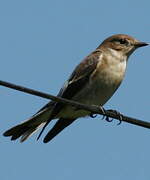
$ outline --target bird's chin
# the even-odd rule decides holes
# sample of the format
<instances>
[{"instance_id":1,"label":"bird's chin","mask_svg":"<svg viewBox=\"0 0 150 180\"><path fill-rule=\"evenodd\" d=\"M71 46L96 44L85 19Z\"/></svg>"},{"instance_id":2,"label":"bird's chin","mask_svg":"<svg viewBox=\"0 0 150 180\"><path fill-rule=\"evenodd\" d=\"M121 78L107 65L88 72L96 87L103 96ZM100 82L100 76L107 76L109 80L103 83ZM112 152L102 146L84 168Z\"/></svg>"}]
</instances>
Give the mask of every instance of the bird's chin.
<instances>
[{"instance_id":1,"label":"bird's chin","mask_svg":"<svg viewBox=\"0 0 150 180\"><path fill-rule=\"evenodd\" d=\"M133 48L126 53L127 57L129 58L132 53L137 49L135 47Z\"/></svg>"}]
</instances>

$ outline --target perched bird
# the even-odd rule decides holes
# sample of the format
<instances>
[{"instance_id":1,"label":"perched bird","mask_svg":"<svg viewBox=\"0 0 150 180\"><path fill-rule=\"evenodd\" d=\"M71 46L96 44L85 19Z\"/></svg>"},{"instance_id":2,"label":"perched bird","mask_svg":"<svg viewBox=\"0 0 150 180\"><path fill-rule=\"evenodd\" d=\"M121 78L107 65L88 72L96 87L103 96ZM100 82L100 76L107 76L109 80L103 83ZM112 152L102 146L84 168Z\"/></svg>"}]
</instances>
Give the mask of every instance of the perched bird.
<instances>
[{"instance_id":1,"label":"perched bird","mask_svg":"<svg viewBox=\"0 0 150 180\"><path fill-rule=\"evenodd\" d=\"M147 46L148 44L144 42L141 42L130 36L122 34L118 34L110 37L105 40L89 55L77 66L58 94L58 96L64 98L69 99L85 104L90 105L94 105L103 106L112 96L118 88L122 81L124 77L126 69L129 56L139 47ZM37 130L43 127L43 131L50 121L54 119L58 119L53 127L44 138L44 143L46 143L53 139L54 137L66 127L73 123L77 118L82 117L89 116L91 112L84 110L75 108L75 107L51 101L41 109L34 115L26 121L8 130L4 134L4 136L11 136L11 140L15 140L20 137L21 137L20 141L23 142Z\"/></svg>"}]
</instances>

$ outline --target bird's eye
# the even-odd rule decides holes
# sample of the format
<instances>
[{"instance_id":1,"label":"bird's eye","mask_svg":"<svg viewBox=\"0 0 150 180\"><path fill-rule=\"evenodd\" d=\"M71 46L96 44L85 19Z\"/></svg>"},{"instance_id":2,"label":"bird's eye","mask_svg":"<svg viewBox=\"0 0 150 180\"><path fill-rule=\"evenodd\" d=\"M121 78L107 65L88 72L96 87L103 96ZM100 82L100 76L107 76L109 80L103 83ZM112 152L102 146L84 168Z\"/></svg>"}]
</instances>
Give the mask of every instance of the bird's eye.
<instances>
[{"instance_id":1,"label":"bird's eye","mask_svg":"<svg viewBox=\"0 0 150 180\"><path fill-rule=\"evenodd\" d=\"M124 45L128 45L129 43L126 39L120 38L121 39L116 38L118 39L113 39L112 42L118 44Z\"/></svg>"},{"instance_id":2,"label":"bird's eye","mask_svg":"<svg viewBox=\"0 0 150 180\"><path fill-rule=\"evenodd\" d=\"M128 42L124 39L120 39L119 42L121 44L128 44Z\"/></svg>"}]
</instances>

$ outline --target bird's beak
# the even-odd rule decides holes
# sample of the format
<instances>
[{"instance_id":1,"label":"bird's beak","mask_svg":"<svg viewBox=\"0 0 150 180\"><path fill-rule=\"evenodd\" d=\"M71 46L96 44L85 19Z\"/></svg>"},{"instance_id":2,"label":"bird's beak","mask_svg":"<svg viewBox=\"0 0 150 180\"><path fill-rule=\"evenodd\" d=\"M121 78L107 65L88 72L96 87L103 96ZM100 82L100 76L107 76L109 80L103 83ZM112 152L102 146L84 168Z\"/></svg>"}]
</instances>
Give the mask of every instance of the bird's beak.
<instances>
[{"instance_id":1,"label":"bird's beak","mask_svg":"<svg viewBox=\"0 0 150 180\"><path fill-rule=\"evenodd\" d=\"M148 43L142 42L136 42L135 45L136 49L137 48L149 45Z\"/></svg>"}]
</instances>

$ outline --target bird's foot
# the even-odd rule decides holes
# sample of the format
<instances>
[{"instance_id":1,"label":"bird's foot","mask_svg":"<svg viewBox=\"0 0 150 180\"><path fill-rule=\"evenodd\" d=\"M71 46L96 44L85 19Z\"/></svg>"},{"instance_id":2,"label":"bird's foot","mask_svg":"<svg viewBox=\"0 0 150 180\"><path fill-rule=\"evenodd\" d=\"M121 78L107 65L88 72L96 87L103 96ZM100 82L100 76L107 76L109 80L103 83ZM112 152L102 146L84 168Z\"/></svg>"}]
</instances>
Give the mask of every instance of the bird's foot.
<instances>
[{"instance_id":1,"label":"bird's foot","mask_svg":"<svg viewBox=\"0 0 150 180\"><path fill-rule=\"evenodd\" d=\"M102 106L99 106L101 111L102 111L103 114L102 119L103 120L104 118L107 122L111 122L115 119L113 118L111 118L106 115L106 111ZM118 116L119 123L116 125L120 125L122 121L123 117L121 113L115 110L111 109L107 110L107 111L112 112L116 114L116 116ZM95 114L91 113L90 116L92 118L94 118L98 115L96 114Z\"/></svg>"},{"instance_id":2,"label":"bird's foot","mask_svg":"<svg viewBox=\"0 0 150 180\"><path fill-rule=\"evenodd\" d=\"M98 117L97 116L97 114L95 114L91 113L90 116L92 118Z\"/></svg>"},{"instance_id":3,"label":"bird's foot","mask_svg":"<svg viewBox=\"0 0 150 180\"><path fill-rule=\"evenodd\" d=\"M120 118L118 118L119 122L117 125L120 125L122 121L123 117L121 113L115 110L109 109L111 110L106 110L114 113ZM111 122L115 119L112 118L110 120L110 117L109 117L105 115L103 117L104 120L104 117L107 122Z\"/></svg>"},{"instance_id":4,"label":"bird's foot","mask_svg":"<svg viewBox=\"0 0 150 180\"><path fill-rule=\"evenodd\" d=\"M100 110L102 111L104 115L102 116L105 116L106 112L105 114L105 109L101 106L99 106ZM93 114L91 111L90 117L93 118L97 117L97 114Z\"/></svg>"},{"instance_id":5,"label":"bird's foot","mask_svg":"<svg viewBox=\"0 0 150 180\"><path fill-rule=\"evenodd\" d=\"M108 122L112 122L113 120L113 118L109 119L111 118L106 115L106 110L101 106L100 105L100 109L102 112L103 113L102 120L104 119ZM108 109L108 111L109 111L109 110Z\"/></svg>"},{"instance_id":6,"label":"bird's foot","mask_svg":"<svg viewBox=\"0 0 150 180\"><path fill-rule=\"evenodd\" d=\"M122 121L123 118L121 113L115 110L109 109L111 110L106 110L114 113L119 117L118 120L119 118L119 123L116 125L120 125ZM104 108L103 110L104 114L102 118L102 121L104 118L107 122L111 122L115 119L113 118L111 118L106 115L105 110Z\"/></svg>"}]
</instances>

